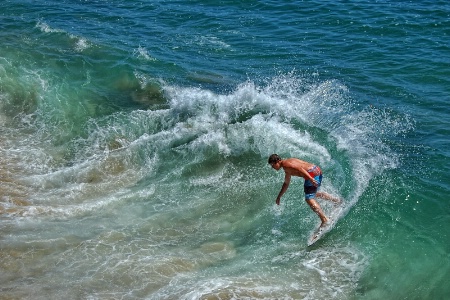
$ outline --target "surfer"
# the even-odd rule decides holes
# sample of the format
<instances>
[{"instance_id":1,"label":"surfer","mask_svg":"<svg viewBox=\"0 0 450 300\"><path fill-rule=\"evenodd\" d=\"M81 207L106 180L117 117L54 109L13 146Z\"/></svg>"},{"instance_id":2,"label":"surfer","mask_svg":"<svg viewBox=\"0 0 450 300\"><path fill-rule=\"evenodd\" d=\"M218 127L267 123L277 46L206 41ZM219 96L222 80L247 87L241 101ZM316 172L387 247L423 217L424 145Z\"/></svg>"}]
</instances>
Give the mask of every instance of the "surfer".
<instances>
[{"instance_id":1,"label":"surfer","mask_svg":"<svg viewBox=\"0 0 450 300\"><path fill-rule=\"evenodd\" d=\"M325 226L329 220L323 212L320 206L315 199L316 197L331 201L337 204L341 203L341 200L327 193L318 191L322 181L322 172L320 167L308 162L295 158L282 159L277 154L273 154L268 158L268 163L277 171L281 168L283 168L285 175L284 183L276 199L276 204L279 205L282 196L286 191L290 183L291 176L303 177L305 180L304 185L305 199L307 203L311 208L319 217L321 220L321 227Z\"/></svg>"}]
</instances>

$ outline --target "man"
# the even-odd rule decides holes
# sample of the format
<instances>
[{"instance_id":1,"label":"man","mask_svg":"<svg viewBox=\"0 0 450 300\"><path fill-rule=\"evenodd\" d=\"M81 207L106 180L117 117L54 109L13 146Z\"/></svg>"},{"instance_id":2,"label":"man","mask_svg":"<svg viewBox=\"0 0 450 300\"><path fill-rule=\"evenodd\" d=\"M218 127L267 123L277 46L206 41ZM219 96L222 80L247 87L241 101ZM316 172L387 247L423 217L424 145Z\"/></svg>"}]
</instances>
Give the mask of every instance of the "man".
<instances>
[{"instance_id":1,"label":"man","mask_svg":"<svg viewBox=\"0 0 450 300\"><path fill-rule=\"evenodd\" d=\"M322 180L322 173L319 167L308 162L295 158L281 159L277 154L273 154L268 158L268 162L277 172L280 168L284 168L285 176L284 182L276 200L276 204L279 205L282 196L286 191L290 183L291 177L292 176L304 177L305 181L304 185L305 199L307 203L311 208L319 217L322 221L321 226L325 226L329 220L323 212L320 206L315 199L317 197L337 203L341 203L341 200L330 195L324 192L318 192L318 188L320 187Z\"/></svg>"}]
</instances>

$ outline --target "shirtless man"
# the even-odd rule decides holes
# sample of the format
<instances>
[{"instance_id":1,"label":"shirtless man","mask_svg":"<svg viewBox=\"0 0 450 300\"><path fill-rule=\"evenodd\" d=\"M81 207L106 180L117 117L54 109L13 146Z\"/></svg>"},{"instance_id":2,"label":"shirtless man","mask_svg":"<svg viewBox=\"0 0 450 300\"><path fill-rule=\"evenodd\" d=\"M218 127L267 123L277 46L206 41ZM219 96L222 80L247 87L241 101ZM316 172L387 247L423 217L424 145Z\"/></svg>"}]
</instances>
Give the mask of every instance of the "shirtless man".
<instances>
[{"instance_id":1,"label":"shirtless man","mask_svg":"<svg viewBox=\"0 0 450 300\"><path fill-rule=\"evenodd\" d=\"M307 203L311 208L319 217L322 221L321 226L324 226L329 221L323 212L320 206L315 199L316 196L323 199L331 201L335 203L340 203L341 200L332 196L327 193L318 191L322 181L322 172L318 166L302 160L295 158L281 159L277 154L273 154L268 158L268 163L277 171L281 168L283 168L285 175L284 183L276 199L276 204L279 205L282 196L286 191L290 183L291 177L292 176L304 177L305 181L304 185L305 199Z\"/></svg>"}]
</instances>

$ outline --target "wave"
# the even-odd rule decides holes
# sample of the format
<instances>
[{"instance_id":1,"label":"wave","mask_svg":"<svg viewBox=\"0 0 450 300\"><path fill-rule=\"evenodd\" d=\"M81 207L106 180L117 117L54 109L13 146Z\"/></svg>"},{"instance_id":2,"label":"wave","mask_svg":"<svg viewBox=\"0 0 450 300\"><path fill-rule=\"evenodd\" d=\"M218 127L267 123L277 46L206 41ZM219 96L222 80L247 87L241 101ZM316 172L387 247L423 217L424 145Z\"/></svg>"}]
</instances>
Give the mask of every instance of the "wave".
<instances>
[{"instance_id":1,"label":"wave","mask_svg":"<svg viewBox=\"0 0 450 300\"><path fill-rule=\"evenodd\" d=\"M227 186L227 180L231 180L244 170L235 170L236 174L228 178L221 172L201 174L189 171L196 164L207 168L212 161L230 159L244 160L251 157L264 163L271 153L277 153L285 157L292 156L315 162L321 165L329 179L324 184L324 189L343 196L347 201L347 211L355 204L368 185L371 178L397 166L398 156L385 141L411 128L407 117L355 101L345 86L334 80L315 82L289 73L275 78L265 86L259 86L250 81L244 82L229 94L218 94L209 90L163 84L162 89L168 104L163 109L125 111L114 113L109 116L89 119L82 127L87 136L75 138L56 148L41 141L22 144L20 151L28 157L27 163L20 166L30 174L38 170L45 171L20 180L40 191L29 201L39 203L44 198L58 206L63 196L77 203L86 203L135 185L142 181L161 180L165 177L155 179L157 172L172 173L171 167L179 169L171 184L182 179L183 172L191 175L191 185L207 184L214 177L213 183ZM255 172L266 178L262 169ZM255 176L253 184L261 184ZM101 189L103 194L94 192Z\"/></svg>"},{"instance_id":2,"label":"wave","mask_svg":"<svg viewBox=\"0 0 450 300\"><path fill-rule=\"evenodd\" d=\"M90 47L94 44L87 39L87 38L79 36L69 33L64 30L52 27L45 22L41 20L37 21L37 22L35 27L39 29L41 32L49 34L53 34L55 33L59 34L63 34L69 38L71 42L73 50L77 52L82 52ZM63 50L65 49L60 49Z\"/></svg>"}]
</instances>

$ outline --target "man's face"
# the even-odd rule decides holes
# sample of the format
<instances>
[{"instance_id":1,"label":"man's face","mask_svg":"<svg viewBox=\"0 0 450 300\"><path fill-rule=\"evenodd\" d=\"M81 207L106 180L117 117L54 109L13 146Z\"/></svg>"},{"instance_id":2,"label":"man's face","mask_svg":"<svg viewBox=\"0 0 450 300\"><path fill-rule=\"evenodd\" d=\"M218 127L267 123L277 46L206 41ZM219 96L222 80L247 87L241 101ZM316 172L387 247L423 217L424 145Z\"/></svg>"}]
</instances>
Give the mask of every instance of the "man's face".
<instances>
[{"instance_id":1,"label":"man's face","mask_svg":"<svg viewBox=\"0 0 450 300\"><path fill-rule=\"evenodd\" d=\"M270 162L271 167L276 170L278 171L279 170L281 166L280 161L275 162L271 163Z\"/></svg>"}]
</instances>

